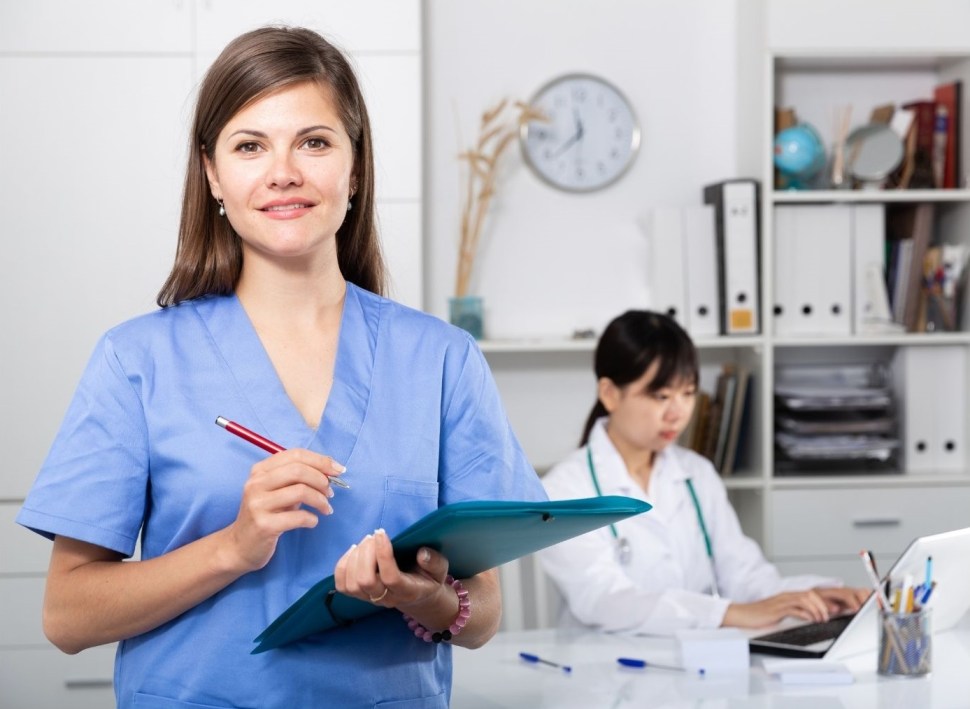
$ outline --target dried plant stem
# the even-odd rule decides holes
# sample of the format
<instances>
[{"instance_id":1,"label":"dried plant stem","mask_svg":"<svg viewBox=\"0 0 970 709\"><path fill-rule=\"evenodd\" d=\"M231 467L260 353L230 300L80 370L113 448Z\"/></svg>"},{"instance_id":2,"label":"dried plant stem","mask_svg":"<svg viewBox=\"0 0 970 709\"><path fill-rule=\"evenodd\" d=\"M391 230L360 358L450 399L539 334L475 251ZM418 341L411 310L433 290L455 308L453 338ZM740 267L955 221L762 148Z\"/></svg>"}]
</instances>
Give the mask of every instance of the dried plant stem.
<instances>
[{"instance_id":1,"label":"dried plant stem","mask_svg":"<svg viewBox=\"0 0 970 709\"><path fill-rule=\"evenodd\" d=\"M514 141L522 125L533 120L545 120L542 116L526 105L518 102L514 104L517 114L515 120L497 123L508 105L508 99L503 99L500 103L483 114L480 127L480 136L475 147L460 154L458 158L468 162L468 170L461 213L459 255L455 291L457 298L468 295L470 282L481 236L487 214L496 191L500 159Z\"/></svg>"}]
</instances>

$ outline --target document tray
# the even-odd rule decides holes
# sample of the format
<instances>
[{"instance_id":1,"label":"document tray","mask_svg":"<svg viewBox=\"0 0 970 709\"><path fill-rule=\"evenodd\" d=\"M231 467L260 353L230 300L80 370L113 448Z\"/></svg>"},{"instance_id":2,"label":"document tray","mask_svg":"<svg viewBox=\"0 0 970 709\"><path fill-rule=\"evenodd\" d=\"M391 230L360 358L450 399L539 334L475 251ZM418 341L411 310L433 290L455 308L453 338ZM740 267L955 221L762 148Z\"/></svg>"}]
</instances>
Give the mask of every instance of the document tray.
<instances>
[{"instance_id":1,"label":"document tray","mask_svg":"<svg viewBox=\"0 0 970 709\"><path fill-rule=\"evenodd\" d=\"M649 510L651 504L618 495L582 499L544 502L472 501L446 505L430 513L392 538L396 561L404 568L412 568L418 548L426 545L439 551L449 559L449 571L455 578L467 578L552 545ZM385 609L381 607L337 592L332 574L309 589L263 631L255 640L258 644L252 654L264 652L334 627L341 626Z\"/></svg>"}]
</instances>

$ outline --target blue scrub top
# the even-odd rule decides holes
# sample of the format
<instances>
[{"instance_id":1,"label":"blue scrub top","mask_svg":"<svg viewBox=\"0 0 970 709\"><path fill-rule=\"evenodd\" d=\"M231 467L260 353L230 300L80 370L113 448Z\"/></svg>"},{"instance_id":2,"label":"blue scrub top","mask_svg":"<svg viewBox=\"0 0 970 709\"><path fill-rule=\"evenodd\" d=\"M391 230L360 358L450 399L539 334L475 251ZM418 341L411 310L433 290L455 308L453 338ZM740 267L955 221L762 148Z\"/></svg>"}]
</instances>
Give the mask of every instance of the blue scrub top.
<instances>
[{"instance_id":1,"label":"blue scrub top","mask_svg":"<svg viewBox=\"0 0 970 709\"><path fill-rule=\"evenodd\" d=\"M488 367L474 340L463 330L347 284L333 386L318 430L309 428L288 397L241 304L235 296L203 298L148 314L112 329L99 341L48 457L16 521L48 537L63 535L131 555L141 534L143 559L159 556L229 525L236 517L250 467L267 454L215 425L216 416L225 416L287 447L303 447L329 455L346 465L350 490L335 488L334 515L321 517L318 527L286 532L266 568L246 575L171 622L120 644L114 671L118 707L371 707L392 704L395 709L447 706L451 682L451 648L415 639L398 611L381 612L344 629L335 629L271 652L251 656L254 637L309 588L332 571L340 556L364 535L382 526L392 536L440 505L467 500L542 500L546 495L511 430Z\"/></svg>"}]
</instances>

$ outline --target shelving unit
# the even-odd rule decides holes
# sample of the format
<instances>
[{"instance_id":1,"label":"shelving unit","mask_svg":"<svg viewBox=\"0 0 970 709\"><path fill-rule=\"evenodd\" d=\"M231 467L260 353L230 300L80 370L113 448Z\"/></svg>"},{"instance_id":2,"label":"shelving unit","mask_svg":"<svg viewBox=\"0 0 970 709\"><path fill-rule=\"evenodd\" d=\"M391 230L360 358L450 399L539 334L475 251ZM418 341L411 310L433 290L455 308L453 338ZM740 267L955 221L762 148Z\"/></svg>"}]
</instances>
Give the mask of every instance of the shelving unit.
<instances>
[{"instance_id":1,"label":"shelving unit","mask_svg":"<svg viewBox=\"0 0 970 709\"><path fill-rule=\"evenodd\" d=\"M781 475L776 474L773 419L766 415L766 426L758 433L765 459L763 505L748 507L747 514L761 514L760 520L746 520L746 524L766 531L762 541L767 553L787 572L811 571L842 575L854 583L862 580L854 553L861 548L879 549L881 556L893 557L915 536L970 524L970 453L970 432L966 423L970 392L953 390L963 416L959 470L915 472L908 462L911 451L902 450L895 473L849 473ZM970 189L775 191L770 134L765 136L762 183L762 288L766 324L762 379L762 408L772 412L776 369L784 364L887 361L891 364L907 349L948 347L962 353L963 369L970 372L970 338L965 315L958 332L847 335L843 336L796 336L775 333L770 313L775 300L774 265L775 253L774 217L777 206L804 204L873 204L882 205L928 203L937 204L937 240L970 244ZM799 120L813 124L827 146L832 146L835 109L852 103L852 126L865 124L873 107L888 103L900 104L920 98L931 98L934 85L961 78L965 94L970 85L970 52L833 53L805 51L766 54L764 124L770 133L775 107L794 107ZM963 100L961 164L967 166L967 105ZM799 540L817 534L825 526L832 544L806 545ZM920 373L929 387L935 372ZM808 524L814 516L825 522Z\"/></svg>"}]
</instances>

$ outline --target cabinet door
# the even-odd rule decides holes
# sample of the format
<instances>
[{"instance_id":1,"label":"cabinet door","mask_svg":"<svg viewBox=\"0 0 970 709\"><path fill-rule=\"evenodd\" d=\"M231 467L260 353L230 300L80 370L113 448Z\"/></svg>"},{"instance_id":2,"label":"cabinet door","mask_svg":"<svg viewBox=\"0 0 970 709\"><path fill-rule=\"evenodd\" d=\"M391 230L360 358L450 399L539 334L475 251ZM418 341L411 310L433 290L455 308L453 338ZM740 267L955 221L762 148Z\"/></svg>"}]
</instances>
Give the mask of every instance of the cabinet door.
<instances>
[{"instance_id":1,"label":"cabinet door","mask_svg":"<svg viewBox=\"0 0 970 709\"><path fill-rule=\"evenodd\" d=\"M186 132L184 114L190 104L192 63L189 57L91 57L0 56L0 131L6 138L4 169L0 174L0 211L3 215L4 258L0 260L0 327L0 423L6 442L6 471L0 478L0 499L23 499L46 453L98 335L117 322L154 308L154 298L172 264L177 237Z\"/></svg>"},{"instance_id":2,"label":"cabinet door","mask_svg":"<svg viewBox=\"0 0 970 709\"><path fill-rule=\"evenodd\" d=\"M50 646L37 648L0 648L0 707L30 707L36 709L68 708L73 709L100 709L116 706L112 682L115 645L87 649L76 655L67 655Z\"/></svg>"},{"instance_id":3,"label":"cabinet door","mask_svg":"<svg viewBox=\"0 0 970 709\"><path fill-rule=\"evenodd\" d=\"M192 0L86 0L80 3L61 0L32 0L25 2L12 0L4 3L0 25L0 52L46 52L67 53L90 52L190 52L192 45Z\"/></svg>"}]
</instances>

